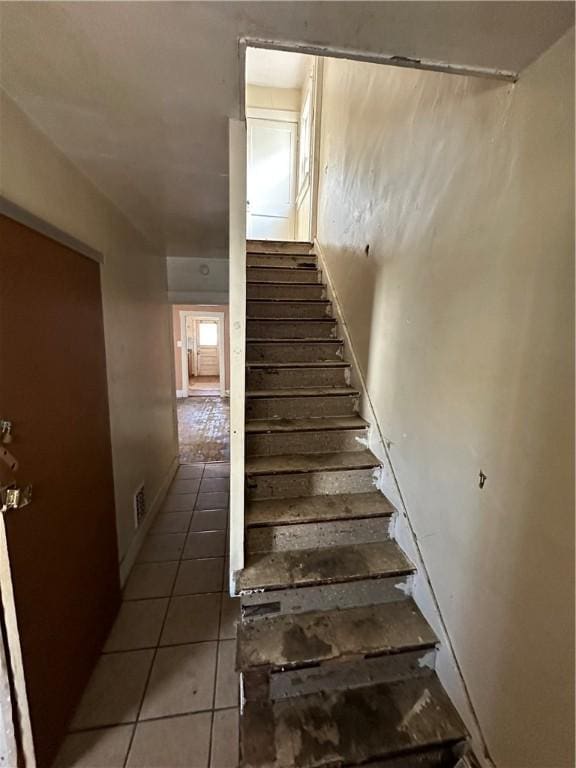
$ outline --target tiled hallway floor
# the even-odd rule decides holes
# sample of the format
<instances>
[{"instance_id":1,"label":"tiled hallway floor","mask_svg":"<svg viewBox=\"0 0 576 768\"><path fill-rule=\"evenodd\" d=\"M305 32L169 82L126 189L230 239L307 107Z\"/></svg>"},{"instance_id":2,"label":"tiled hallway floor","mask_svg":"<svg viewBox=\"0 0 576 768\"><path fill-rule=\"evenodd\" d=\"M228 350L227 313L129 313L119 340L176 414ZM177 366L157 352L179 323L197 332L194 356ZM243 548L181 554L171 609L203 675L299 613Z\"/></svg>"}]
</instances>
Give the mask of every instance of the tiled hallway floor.
<instances>
[{"instance_id":1,"label":"tiled hallway floor","mask_svg":"<svg viewBox=\"0 0 576 768\"><path fill-rule=\"evenodd\" d=\"M180 460L183 464L193 462L206 462L225 461L229 459L229 401L225 398L210 396L212 397L189 397L178 400L177 411Z\"/></svg>"},{"instance_id":2,"label":"tiled hallway floor","mask_svg":"<svg viewBox=\"0 0 576 768\"><path fill-rule=\"evenodd\" d=\"M229 465L224 463L181 465L163 507L150 532L125 587L120 613L72 722L71 730L55 764L60 768L236 768L238 760L238 679L234 670L235 648L235 626L239 602L228 597L226 563L229 485Z\"/></svg>"}]
</instances>

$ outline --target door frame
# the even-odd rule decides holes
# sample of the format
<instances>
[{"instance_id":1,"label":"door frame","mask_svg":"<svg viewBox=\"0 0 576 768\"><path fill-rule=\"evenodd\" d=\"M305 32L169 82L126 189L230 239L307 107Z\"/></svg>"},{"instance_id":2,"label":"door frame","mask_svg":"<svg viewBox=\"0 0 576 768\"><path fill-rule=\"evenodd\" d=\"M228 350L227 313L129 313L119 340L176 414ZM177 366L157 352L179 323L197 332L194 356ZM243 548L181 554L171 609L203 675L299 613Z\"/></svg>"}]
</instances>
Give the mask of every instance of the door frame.
<instances>
[{"instance_id":1,"label":"door frame","mask_svg":"<svg viewBox=\"0 0 576 768\"><path fill-rule=\"evenodd\" d=\"M181 391L184 397L188 396L188 385L189 387L187 352L187 345L186 322L187 317L191 317L195 319L205 319L216 320L218 323L218 346L219 368L220 397L224 397L226 393L225 385L226 373L224 347L224 330L225 312L221 311L208 312L196 310L179 310L180 320L181 360Z\"/></svg>"}]
</instances>

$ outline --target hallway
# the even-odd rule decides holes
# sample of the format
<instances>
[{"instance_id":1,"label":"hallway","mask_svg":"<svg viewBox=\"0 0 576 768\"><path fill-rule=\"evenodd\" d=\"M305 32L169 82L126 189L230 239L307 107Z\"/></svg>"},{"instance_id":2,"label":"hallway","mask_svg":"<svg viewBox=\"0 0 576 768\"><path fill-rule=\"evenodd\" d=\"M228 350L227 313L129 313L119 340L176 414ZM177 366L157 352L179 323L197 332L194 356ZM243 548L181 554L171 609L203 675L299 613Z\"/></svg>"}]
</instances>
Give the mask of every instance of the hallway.
<instances>
[{"instance_id":1,"label":"hallway","mask_svg":"<svg viewBox=\"0 0 576 768\"><path fill-rule=\"evenodd\" d=\"M238 679L234 669L236 622L239 602L228 597L226 584L229 469L227 462L180 465L162 509L144 543L139 557L125 586L121 610L73 720L71 730L56 761L55 768L228 768L235 768L238 760Z\"/></svg>"}]
</instances>

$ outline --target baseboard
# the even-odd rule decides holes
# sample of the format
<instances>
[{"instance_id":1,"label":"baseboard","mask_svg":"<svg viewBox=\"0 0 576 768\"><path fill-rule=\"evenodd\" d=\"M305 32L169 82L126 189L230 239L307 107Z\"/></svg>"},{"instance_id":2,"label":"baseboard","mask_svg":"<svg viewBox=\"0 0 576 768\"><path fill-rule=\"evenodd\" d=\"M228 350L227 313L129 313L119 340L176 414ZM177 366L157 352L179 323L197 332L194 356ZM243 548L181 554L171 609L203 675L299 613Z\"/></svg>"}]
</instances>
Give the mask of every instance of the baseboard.
<instances>
[{"instance_id":1,"label":"baseboard","mask_svg":"<svg viewBox=\"0 0 576 768\"><path fill-rule=\"evenodd\" d=\"M463 720L469 732L471 744L482 768L495 768L489 757L486 744L450 637L447 630L403 497L385 440L380 428L367 387L366 381L354 349L343 310L329 272L323 252L316 239L314 247L327 289L327 298L331 300L344 344L345 355L351 364L351 384L361 393L361 414L370 424L367 446L381 462L381 468L375 472L375 485L397 509L394 519L394 538L418 570L412 581L412 597L440 640L435 666L437 675Z\"/></svg>"},{"instance_id":2,"label":"baseboard","mask_svg":"<svg viewBox=\"0 0 576 768\"><path fill-rule=\"evenodd\" d=\"M176 397L179 398L184 398L188 396L188 394L187 390L177 389L176 392Z\"/></svg>"},{"instance_id":3,"label":"baseboard","mask_svg":"<svg viewBox=\"0 0 576 768\"><path fill-rule=\"evenodd\" d=\"M151 526L163 503L171 483L177 470L179 463L179 459L177 455L172 461L169 469L158 491L155 496L145 517L141 525L137 530L127 551L120 564L120 578L121 586L123 587L133 566L136 561L144 540Z\"/></svg>"}]
</instances>

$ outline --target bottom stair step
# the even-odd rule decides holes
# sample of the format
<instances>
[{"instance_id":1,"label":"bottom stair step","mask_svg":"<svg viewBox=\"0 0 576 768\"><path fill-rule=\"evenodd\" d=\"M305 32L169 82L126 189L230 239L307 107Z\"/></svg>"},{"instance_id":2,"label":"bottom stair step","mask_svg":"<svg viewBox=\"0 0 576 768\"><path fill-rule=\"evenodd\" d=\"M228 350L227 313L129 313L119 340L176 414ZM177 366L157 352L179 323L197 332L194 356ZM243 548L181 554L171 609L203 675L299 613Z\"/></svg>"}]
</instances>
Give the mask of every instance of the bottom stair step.
<instances>
[{"instance_id":1,"label":"bottom stair step","mask_svg":"<svg viewBox=\"0 0 576 768\"><path fill-rule=\"evenodd\" d=\"M353 766L371 761L399 760L408 755L414 757L406 765L436 765L417 761L418 753L452 747L466 738L465 727L436 677L431 676L340 691L317 693L269 703L246 703L241 720L241 734L242 768L318 768L322 766ZM450 764L438 761L438 766Z\"/></svg>"}]
</instances>

